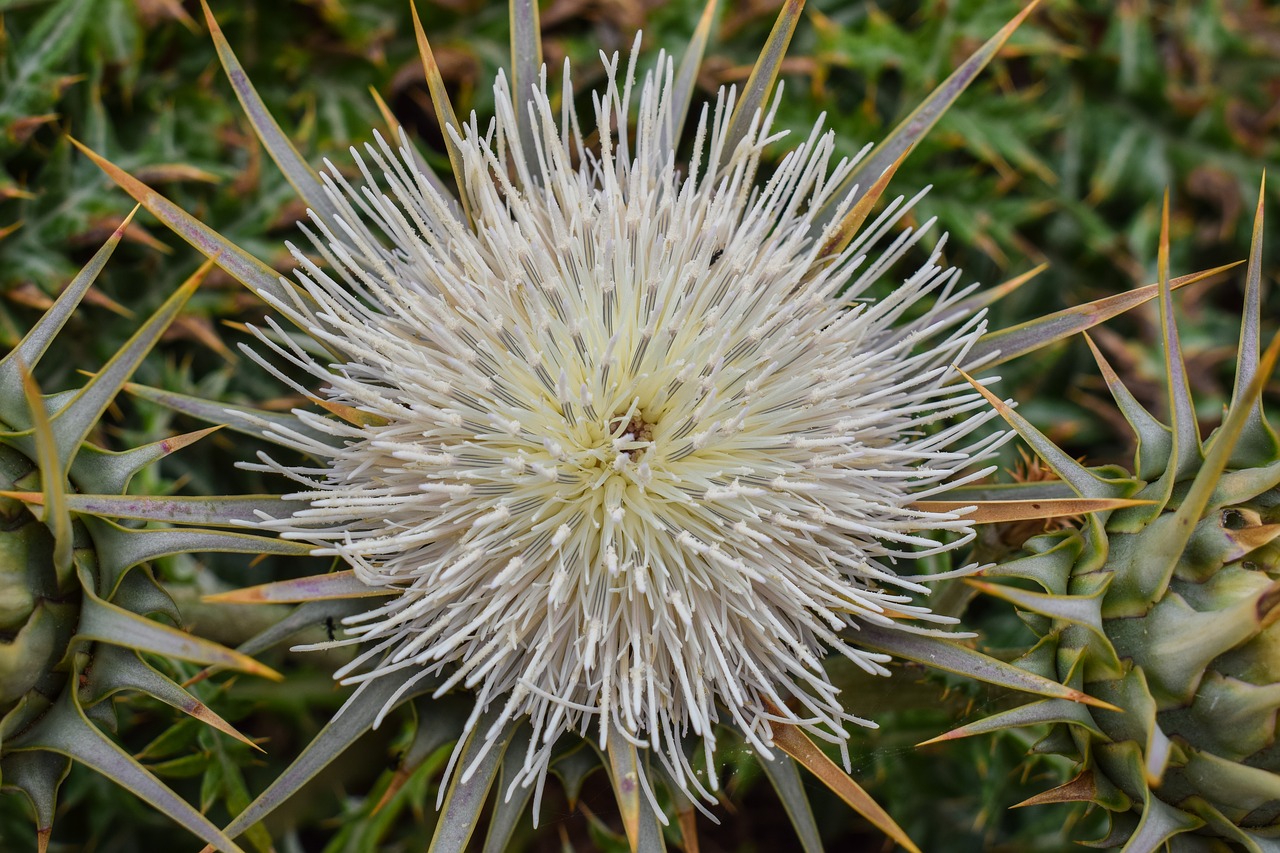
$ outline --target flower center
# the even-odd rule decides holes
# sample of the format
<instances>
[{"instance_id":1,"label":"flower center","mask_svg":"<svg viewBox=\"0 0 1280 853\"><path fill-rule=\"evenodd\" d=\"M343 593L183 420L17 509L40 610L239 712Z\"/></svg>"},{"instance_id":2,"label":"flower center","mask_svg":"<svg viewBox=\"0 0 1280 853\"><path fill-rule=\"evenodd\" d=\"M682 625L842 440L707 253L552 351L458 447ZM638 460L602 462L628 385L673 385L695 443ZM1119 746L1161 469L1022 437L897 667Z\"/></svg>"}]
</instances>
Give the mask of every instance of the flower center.
<instances>
[{"instance_id":1,"label":"flower center","mask_svg":"<svg viewBox=\"0 0 1280 853\"><path fill-rule=\"evenodd\" d=\"M633 441L649 443L653 442L655 424L649 422L642 413L638 412L632 414L623 433L623 438L630 436Z\"/></svg>"},{"instance_id":2,"label":"flower center","mask_svg":"<svg viewBox=\"0 0 1280 853\"><path fill-rule=\"evenodd\" d=\"M646 414L637 399L633 399L629 407L614 409L614 414L592 422L567 423L571 431L562 438L550 442L547 448L552 456L547 462L558 467L557 492L563 500L574 502L603 490L638 488L641 495L654 478L651 466L657 450L655 435L657 428L656 419Z\"/></svg>"},{"instance_id":3,"label":"flower center","mask_svg":"<svg viewBox=\"0 0 1280 853\"><path fill-rule=\"evenodd\" d=\"M596 459L599 473L592 487L597 488L610 479L620 477L627 481L643 486L649 480L648 463L655 448L654 437L656 424L649 420L636 401L628 408L618 412L604 424L604 434L596 452L592 454Z\"/></svg>"}]
</instances>

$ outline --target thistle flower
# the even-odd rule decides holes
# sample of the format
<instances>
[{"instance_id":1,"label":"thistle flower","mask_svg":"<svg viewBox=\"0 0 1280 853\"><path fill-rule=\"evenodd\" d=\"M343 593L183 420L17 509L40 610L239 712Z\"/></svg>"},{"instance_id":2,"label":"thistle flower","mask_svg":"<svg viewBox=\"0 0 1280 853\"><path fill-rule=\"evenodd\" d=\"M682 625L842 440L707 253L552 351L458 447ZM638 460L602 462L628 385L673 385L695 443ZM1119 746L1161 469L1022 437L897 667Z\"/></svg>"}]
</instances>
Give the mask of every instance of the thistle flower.
<instances>
[{"instance_id":1,"label":"thistle flower","mask_svg":"<svg viewBox=\"0 0 1280 853\"><path fill-rule=\"evenodd\" d=\"M763 178L764 149L782 142L768 98L802 3L787 3L740 98L731 88L699 112L689 162L675 156L715 4L710 2L679 69L665 57L637 79L637 55L604 57L607 84L592 97L594 130L583 133L565 64L562 107L553 109L538 45L536 3L512 2L514 81L498 74L493 122L457 121L422 30L418 39L459 191L456 203L402 133L396 149L380 136L354 159L361 177L353 186L333 164L317 178L267 113L206 8L218 52L262 141L310 206L310 253L293 248L299 267L293 284L100 157L92 157L151 211L257 293L308 337L268 321L251 356L326 412L262 413L135 386L133 393L300 452L313 462L299 465L265 455L247 467L286 475L302 488L277 500L252 495L203 508L202 523L250 524L344 561L350 570L217 596L242 601L349 599L341 643L362 648L337 677L359 688L299 759L225 829L232 837L260 820L368 727L407 699L465 689L475 695L440 796L473 786L436 825L438 849L465 849L504 751L519 757L504 796L542 786L560 736L574 730L605 748L632 846L662 818L639 750L652 757L676 794L712 799L717 741L729 723L764 757L782 747L907 848L911 841L847 776L833 777L801 731L844 747L848 723L868 725L824 673L822 658L834 652L881 676L892 653L1044 696L1090 702L1082 693L949 643L945 618L918 603L930 579L899 571L904 561L962 546L976 521L1078 513L1130 503L1111 500L1037 500L1033 506L932 499L988 472L974 468L1003 438L981 426L996 415L952 365L991 366L1144 301L1136 296L1059 313L985 339L981 307L1019 282L976 295L920 241L933 222L897 231L919 196L871 212L900 158L1005 42L1032 6L990 39L879 149L839 162L821 122ZM817 836L801 786L777 783L801 832ZM315 616L305 608L246 649L278 641ZM515 819L494 819L486 849L501 849ZM926 260L911 272L898 269L908 255ZM528 744L513 735L528 720ZM686 749L700 739L705 761Z\"/></svg>"},{"instance_id":2,"label":"thistle flower","mask_svg":"<svg viewBox=\"0 0 1280 853\"><path fill-rule=\"evenodd\" d=\"M520 781L541 783L560 733L595 731L603 748L611 732L654 752L686 792L711 797L680 745L687 732L701 738L712 769L716 724L727 717L767 756L773 721L784 721L843 745L846 723L872 724L848 711L820 664L825 653L839 652L870 673L885 674L888 656L858 647L855 630L864 623L911 631L915 622L950 622L912 601L927 579L898 575L894 562L954 548L973 536L960 513L915 510L909 504L947 488L1002 436L976 430L996 413L952 372L986 328L981 315L951 309L968 292L939 261L943 241L883 299L867 298L929 227L889 235L911 203L895 203L840 253L823 255L830 233L817 219L853 166L833 159L834 138L818 124L763 183L757 181L763 149L784 137L759 113L739 140L730 133L735 92L723 90L699 117L691 162L679 168L663 131L672 128L674 64L666 59L636 81L638 39L628 65L604 56L607 88L593 97L599 151L587 147L571 98L555 113L543 79L530 95L532 146L522 137L504 76L495 82L496 119L482 132L476 117L450 135L463 167L465 215L419 174L409 142L396 152L381 138L354 157L365 182L353 187L331 163L323 181L333 213L311 210L313 256L291 245L310 309L262 295L339 358L312 357L274 325L258 337L273 353L308 373L329 404L361 413L353 424L299 411L296 431L271 428L287 445L325 462L320 467L283 464L265 455L252 469L279 472L304 485L286 498L310 504L286 517L262 516L255 526L319 546L314 553L339 557L370 587L394 593L388 602L345 620L349 642L365 648L338 677L359 684L411 667L401 690L439 675L438 695L460 686L476 692L474 722L493 704L502 709L490 732L526 715L534 728ZM266 358L246 350L284 382L291 381Z\"/></svg>"}]
</instances>

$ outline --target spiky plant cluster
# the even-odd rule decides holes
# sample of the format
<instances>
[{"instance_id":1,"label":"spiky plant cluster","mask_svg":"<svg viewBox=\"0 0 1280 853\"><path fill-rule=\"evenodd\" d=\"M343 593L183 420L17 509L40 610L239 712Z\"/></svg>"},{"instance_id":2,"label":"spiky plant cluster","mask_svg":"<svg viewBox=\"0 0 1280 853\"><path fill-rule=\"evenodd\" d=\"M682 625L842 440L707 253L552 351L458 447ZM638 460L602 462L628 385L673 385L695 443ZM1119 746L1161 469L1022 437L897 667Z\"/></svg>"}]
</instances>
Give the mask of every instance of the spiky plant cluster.
<instances>
[{"instance_id":1,"label":"spiky plant cluster","mask_svg":"<svg viewBox=\"0 0 1280 853\"><path fill-rule=\"evenodd\" d=\"M113 696L144 693L243 741L251 743L206 705L143 659L143 653L272 677L276 674L246 656L147 617L155 614L181 625L177 609L147 568L146 561L191 551L298 552L286 543L242 534L122 525L117 520L130 514L127 488L135 472L210 432L205 430L116 453L89 441L104 411L197 287L209 265L186 282L82 388L43 396L31 375L121 240L126 220L30 331L0 362L0 584L0 787L25 794L34 809L40 849L49 845L59 787L73 759L98 771L205 839L231 847L228 839L203 815L166 786L102 730L116 728ZM153 521L198 521L190 511L198 505L178 500Z\"/></svg>"},{"instance_id":2,"label":"spiky plant cluster","mask_svg":"<svg viewBox=\"0 0 1280 853\"><path fill-rule=\"evenodd\" d=\"M503 778L484 846L501 851L533 791L552 772L570 789L603 760L633 848L662 845L660 787L670 795L688 845L693 843L691 801L714 790L717 755L729 726L757 748L807 848L817 833L792 756L908 849L907 837L807 736L842 741L856 702L837 697L819 658L834 650L875 673L890 654L1065 701L1090 701L1079 691L991 660L924 626L930 612L900 593L924 590L894 562L941 546L935 535L987 521L1081 513L1130 503L1117 497L986 503L940 499L995 439L968 439L976 422L933 423L977 410L980 398L956 380L951 361L990 367L1152 298L1154 286L995 333L982 333L980 311L1026 278L983 293L959 289L934 256L879 303L867 296L919 234L886 235L909 204L891 200L878 218L870 216L902 157L993 56L1031 7L986 43L880 146L853 164L830 164L831 143L817 131L760 187L754 177L768 134L773 85L803 4L787 2L747 84L699 113L693 161L677 170L675 156L716 5L709 3L686 56L640 79L606 56L607 88L594 98L598 135L583 134L568 89L554 111L541 61L536 3L512 3L512 85L499 81L495 122L458 122L421 26L418 43L460 194L456 202L402 133L398 150L380 141L357 159L357 187L337 168L318 178L265 109L206 7L206 16L227 73L263 144L312 209L312 252L296 252L302 270L292 283L96 154L88 154L149 210L293 323L296 331L271 322L258 338L279 359L261 362L320 407L283 415L134 386L136 395L264 439L310 460L255 462L303 484L296 495L207 499L197 505L204 524L254 524L343 559L350 569L222 595L221 600L301 602L296 614L240 650L264 648L325 617L340 618L363 651L345 677L360 687L290 768L224 830L232 838L253 826L395 707L412 702L422 723L405 756L399 783L442 745L455 743L433 848L466 850L496 778ZM135 498L131 518L163 517L169 501Z\"/></svg>"},{"instance_id":3,"label":"spiky plant cluster","mask_svg":"<svg viewBox=\"0 0 1280 853\"><path fill-rule=\"evenodd\" d=\"M1280 767L1276 747L1280 686L1280 627L1280 444L1264 416L1261 400L1280 353L1280 337L1259 354L1263 209L1260 197L1247 278L1234 393L1221 426L1202 440L1195 417L1168 285L1161 290L1161 317L1171 424L1163 424L1138 403L1096 348L1094 354L1117 404L1137 435L1138 449L1131 473L1084 469L1008 409L1009 420L1076 493L1084 496L1131 495L1148 503L1093 518L1082 528L1028 540L1025 555L986 570L990 578L1018 578L1040 587L1034 591L1003 584L976 582L984 590L1014 604L1043 639L1019 662L1026 670L1070 684L1114 706L1104 709L1054 700L1032 703L951 732L944 739L1040 723L1056 724L1037 750L1066 753L1079 762L1075 779L1031 802L1088 801L1108 811L1113 827L1101 844L1131 851L1274 850L1280 833ZM1167 203L1160 277L1167 278Z\"/></svg>"}]
</instances>

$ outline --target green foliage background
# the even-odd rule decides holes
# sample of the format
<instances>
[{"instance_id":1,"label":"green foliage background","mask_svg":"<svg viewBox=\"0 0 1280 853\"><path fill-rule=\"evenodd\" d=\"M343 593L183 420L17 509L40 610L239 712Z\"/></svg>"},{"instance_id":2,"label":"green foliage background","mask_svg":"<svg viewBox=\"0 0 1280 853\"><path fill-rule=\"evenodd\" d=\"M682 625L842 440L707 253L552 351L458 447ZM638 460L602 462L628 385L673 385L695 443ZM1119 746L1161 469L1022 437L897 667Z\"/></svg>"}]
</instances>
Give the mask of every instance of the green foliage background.
<instances>
[{"instance_id":1,"label":"green foliage background","mask_svg":"<svg viewBox=\"0 0 1280 853\"><path fill-rule=\"evenodd\" d=\"M996 327L1153 281L1159 205L1166 187L1173 199L1173 271L1179 274L1245 258L1253 203L1263 170L1280 171L1280 8L1263 0L1047 0L902 168L894 184L903 195L934 186L914 216L950 233L946 259L993 285L1045 261L1048 269L993 312ZM0 347L9 348L133 205L66 141L82 139L281 271L292 265L284 246L303 210L256 142L222 74L196 4L179 0L0 0ZM417 62L407 2L400 0L262 0L213 3L215 13L265 101L310 160L349 161L345 150L384 126L368 90L375 89L441 166L446 162ZM1063 808L1009 813L1006 807L1059 781L1055 766L1022 758L1028 743L1008 737L916 750L912 746L1001 699L956 683L939 703L940 682L907 670L890 684L851 685L849 702L886 725L860 739L854 773L925 850L1055 850L1079 814ZM823 111L844 155L876 140L1023 5L1019 0L813 0L789 53L780 124L803 135ZM288 657L286 684L203 684L204 697L244 731L267 739L265 758L144 704L122 711L122 738L220 821L264 787L342 702L326 657ZM369 816L402 748L394 724L367 739L270 825L281 850L421 849L432 831L435 765L374 817ZM198 265L198 257L143 215L38 378L46 390L74 386ZM234 401L288 400L274 381L235 350L248 336L235 325L262 317L258 299L215 272L137 378L147 384ZM1092 463L1111 461L1129 450L1086 351L1073 343L1009 366L1001 390L1052 437ZM548 62L572 57L580 96L601 76L596 51L625 50L641 26L646 50L681 50L702 9L693 1L554 0L541 3ZM491 114L490 80L508 52L506 4L490 0L425 0L419 6L460 113ZM179 830L103 780L77 768L64 790L55 850L187 849ZM1209 285L1180 295L1185 345L1205 426L1215 423L1230 382L1239 297L1235 285ZM198 592L301 573L307 566L227 559L172 560L160 567L195 630L234 644L273 616L199 605ZM705 850L766 850L789 846L789 829L748 755L733 755L729 799L719 829L702 820ZM136 490L210 494L281 489L231 466L257 448L215 435L137 479ZM742 82L777 9L774 0L725 3L699 86L703 97L723 83ZM1096 337L1143 402L1156 403L1153 309L1112 323ZM533 849L618 845L608 798L587 799L592 818L555 800L544 809L542 829L522 835ZM122 447L194 427L156 409L122 400L97 440ZM814 789L819 821L837 849L877 849L880 842L837 802ZM1025 642L1006 610L976 603L967 618L990 647ZM34 842L20 799L0 797L0 848L21 850ZM1273 281L1278 240L1272 239L1264 269ZM1268 201L1280 202L1280 181L1272 180Z\"/></svg>"}]
</instances>

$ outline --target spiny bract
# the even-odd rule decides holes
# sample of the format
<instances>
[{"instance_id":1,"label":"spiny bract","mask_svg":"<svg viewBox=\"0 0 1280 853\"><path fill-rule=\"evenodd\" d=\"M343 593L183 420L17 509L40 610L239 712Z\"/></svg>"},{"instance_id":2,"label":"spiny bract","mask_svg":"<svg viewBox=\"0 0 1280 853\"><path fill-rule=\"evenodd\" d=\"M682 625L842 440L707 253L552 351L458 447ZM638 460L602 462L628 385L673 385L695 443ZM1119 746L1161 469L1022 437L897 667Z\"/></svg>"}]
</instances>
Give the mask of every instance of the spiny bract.
<instances>
[{"instance_id":1,"label":"spiny bract","mask_svg":"<svg viewBox=\"0 0 1280 853\"><path fill-rule=\"evenodd\" d=\"M1173 851L1280 849L1280 759L1276 747L1280 684L1280 446L1264 415L1260 399L1280 353L1280 336L1259 356L1263 209L1260 196L1250 259L1234 392L1220 428L1201 441L1182 359L1169 289L1162 292L1161 313L1172 426L1165 426L1139 404L1094 346L1106 382L1139 441L1132 473L1083 468L1010 412L1011 423L1081 496L1130 495L1151 503L1092 518L1082 529L1037 537L1025 543L1029 554L985 570L988 577L1022 578L1040 585L1043 593L976 581L982 589L1014 603L1043 640L1019 662L1030 671L1062 681L1115 706L1114 711L1052 700L1030 704L951 732L944 739L1037 723L1059 723L1037 749L1076 757L1080 774L1066 785L1034 798L1032 802L1088 801L1110 811L1113 829L1101 844L1143 853L1168 846ZM1167 265L1167 205L1160 275Z\"/></svg>"},{"instance_id":2,"label":"spiny bract","mask_svg":"<svg viewBox=\"0 0 1280 853\"><path fill-rule=\"evenodd\" d=\"M87 440L103 412L192 294L208 267L187 281L82 389L42 397L31 374L122 238L125 222L58 298L42 318L0 364L0 787L25 793L34 808L40 850L49 844L58 790L73 759L93 768L176 820L197 836L230 850L237 848L211 822L166 786L99 729L117 726L112 698L122 692L143 692L248 743L237 731L195 697L143 660L140 652L275 677L275 673L245 656L145 617L156 613L180 623L176 608L145 566L147 560L193 551L299 552L287 543L242 534L123 526L110 519L129 516L125 490L136 471L210 432L205 430L122 452L107 451ZM151 517L156 521L192 520L173 507Z\"/></svg>"}]
</instances>

